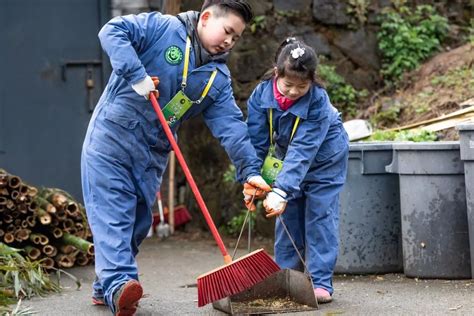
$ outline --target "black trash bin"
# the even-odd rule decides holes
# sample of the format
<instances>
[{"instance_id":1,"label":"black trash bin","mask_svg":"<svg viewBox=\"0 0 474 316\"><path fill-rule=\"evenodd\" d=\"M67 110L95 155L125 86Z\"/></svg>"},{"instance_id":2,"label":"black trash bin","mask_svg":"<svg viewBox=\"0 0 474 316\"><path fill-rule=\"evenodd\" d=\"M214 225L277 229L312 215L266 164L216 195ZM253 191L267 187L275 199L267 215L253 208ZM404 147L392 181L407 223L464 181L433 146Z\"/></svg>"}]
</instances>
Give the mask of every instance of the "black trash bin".
<instances>
[{"instance_id":1,"label":"black trash bin","mask_svg":"<svg viewBox=\"0 0 474 316\"><path fill-rule=\"evenodd\" d=\"M459 142L427 142L420 143L395 144L392 164L386 167L387 172L399 173L400 185L401 215L403 248L404 272L408 277L431 278L462 279L471 277L471 272L464 175L464 167L460 157Z\"/></svg>"},{"instance_id":2,"label":"black trash bin","mask_svg":"<svg viewBox=\"0 0 474 316\"><path fill-rule=\"evenodd\" d=\"M471 268L471 277L474 277L474 124L462 124L457 127L460 137L461 159L464 164L466 194L467 214L470 248Z\"/></svg>"},{"instance_id":3,"label":"black trash bin","mask_svg":"<svg viewBox=\"0 0 474 316\"><path fill-rule=\"evenodd\" d=\"M339 253L335 269L335 273L362 274L402 272L403 266L400 215L399 184L398 176L385 171L385 166L392 162L392 142L365 142L350 144L347 180L343 190L340 195L340 240Z\"/></svg>"}]
</instances>

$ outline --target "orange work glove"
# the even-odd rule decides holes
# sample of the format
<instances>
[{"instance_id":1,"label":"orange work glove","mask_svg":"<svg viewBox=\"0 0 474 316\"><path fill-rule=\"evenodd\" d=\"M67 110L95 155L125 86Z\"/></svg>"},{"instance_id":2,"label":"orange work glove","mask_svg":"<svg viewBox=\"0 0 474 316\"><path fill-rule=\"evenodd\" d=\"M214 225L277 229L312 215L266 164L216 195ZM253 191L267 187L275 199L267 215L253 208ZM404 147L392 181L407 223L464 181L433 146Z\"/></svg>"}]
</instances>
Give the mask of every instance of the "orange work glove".
<instances>
[{"instance_id":1,"label":"orange work glove","mask_svg":"<svg viewBox=\"0 0 474 316\"><path fill-rule=\"evenodd\" d=\"M255 211L256 207L253 200L257 199L263 199L266 195L266 193L271 191L271 188L265 181L261 176L251 176L248 180L244 185L243 193L245 206L251 211Z\"/></svg>"}]
</instances>

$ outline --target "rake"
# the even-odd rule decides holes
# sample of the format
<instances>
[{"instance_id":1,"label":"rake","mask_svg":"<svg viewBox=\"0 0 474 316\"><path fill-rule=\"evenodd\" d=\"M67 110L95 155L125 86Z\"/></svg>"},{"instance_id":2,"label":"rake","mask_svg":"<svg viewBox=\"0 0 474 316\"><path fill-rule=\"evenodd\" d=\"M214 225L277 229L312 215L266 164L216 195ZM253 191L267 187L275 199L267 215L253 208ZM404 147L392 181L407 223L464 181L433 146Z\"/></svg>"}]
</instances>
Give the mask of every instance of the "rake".
<instances>
[{"instance_id":1,"label":"rake","mask_svg":"<svg viewBox=\"0 0 474 316\"><path fill-rule=\"evenodd\" d=\"M198 306L201 307L207 304L241 292L251 287L264 280L274 273L280 271L280 268L266 252L262 249L257 250L242 257L234 261L229 254L200 193L169 126L162 112L159 104L154 94L150 92L150 99L156 113L161 124L181 166L194 195L215 240L223 256L225 265L219 267L198 277L197 281L198 295Z\"/></svg>"}]
</instances>

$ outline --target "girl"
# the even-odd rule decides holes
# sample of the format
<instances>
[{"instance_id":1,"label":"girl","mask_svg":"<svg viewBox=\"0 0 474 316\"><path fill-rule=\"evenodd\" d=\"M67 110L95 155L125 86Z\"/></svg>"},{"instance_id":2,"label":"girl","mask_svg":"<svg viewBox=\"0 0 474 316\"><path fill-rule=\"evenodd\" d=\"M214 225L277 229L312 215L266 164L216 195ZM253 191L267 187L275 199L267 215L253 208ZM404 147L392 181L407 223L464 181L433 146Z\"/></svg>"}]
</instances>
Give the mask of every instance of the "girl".
<instances>
[{"instance_id":1,"label":"girl","mask_svg":"<svg viewBox=\"0 0 474 316\"><path fill-rule=\"evenodd\" d=\"M248 126L251 139L259 157L263 161L262 176L273 188L263 203L268 217L280 215L283 221L277 220L275 231L275 261L283 268L302 270L304 261L312 280L315 295L319 303L331 302L333 290L332 277L338 251L338 197L346 178L348 154L348 137L344 129L339 113L331 104L325 90L316 78L317 57L313 49L295 38L288 38L281 45L276 54L276 65L266 76L253 92L248 102ZM291 239L285 230L284 223L288 229ZM299 255L293 245L293 241L298 249Z\"/></svg>"}]
</instances>

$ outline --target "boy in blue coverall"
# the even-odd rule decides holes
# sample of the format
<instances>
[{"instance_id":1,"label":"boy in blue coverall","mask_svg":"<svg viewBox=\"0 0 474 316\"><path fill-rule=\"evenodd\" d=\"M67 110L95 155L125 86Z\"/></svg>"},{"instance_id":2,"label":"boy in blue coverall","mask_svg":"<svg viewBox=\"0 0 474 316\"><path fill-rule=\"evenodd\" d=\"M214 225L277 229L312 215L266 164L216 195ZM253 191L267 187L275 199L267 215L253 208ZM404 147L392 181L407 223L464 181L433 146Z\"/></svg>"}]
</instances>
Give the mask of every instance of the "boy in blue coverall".
<instances>
[{"instance_id":1,"label":"boy in blue coverall","mask_svg":"<svg viewBox=\"0 0 474 316\"><path fill-rule=\"evenodd\" d=\"M272 186L272 192L268 193L263 203L268 217L282 214L276 222L275 235L275 260L281 267L299 270L303 269L302 258L311 277L315 295L319 303L331 302L333 293L332 278L338 252L338 196L344 184L347 171L348 149L348 137L343 127L339 112L331 105L328 95L316 78L317 57L313 49L294 38L290 38L283 42L276 55L276 65L256 88L248 101L248 126L251 140L263 165L262 175ZM280 219L288 228L291 238L287 234ZM293 239L300 256L290 240Z\"/></svg>"},{"instance_id":2,"label":"boy in blue coverall","mask_svg":"<svg viewBox=\"0 0 474 316\"><path fill-rule=\"evenodd\" d=\"M171 147L148 98L150 93L158 94L156 87L158 81L149 76L161 77L159 88L159 103L167 111L170 126L175 134L183 121L200 114L211 131L225 149L236 168L238 179L262 193L271 189L260 176L258 159L249 138L247 127L233 97L229 70L225 63L229 52L240 37L252 15L250 6L243 0L209 0L204 2L201 13L190 11L175 16L163 15L157 12L113 18L100 30L99 37L103 48L110 58L113 72L92 116L84 142L81 163L83 192L89 223L94 237L96 279L93 285L93 304L106 304L115 315L134 315L143 290L138 280L138 273L135 258L140 244L146 236L152 222L151 208L167 163L167 158ZM183 103L191 107L187 110L181 107Z\"/></svg>"}]
</instances>

